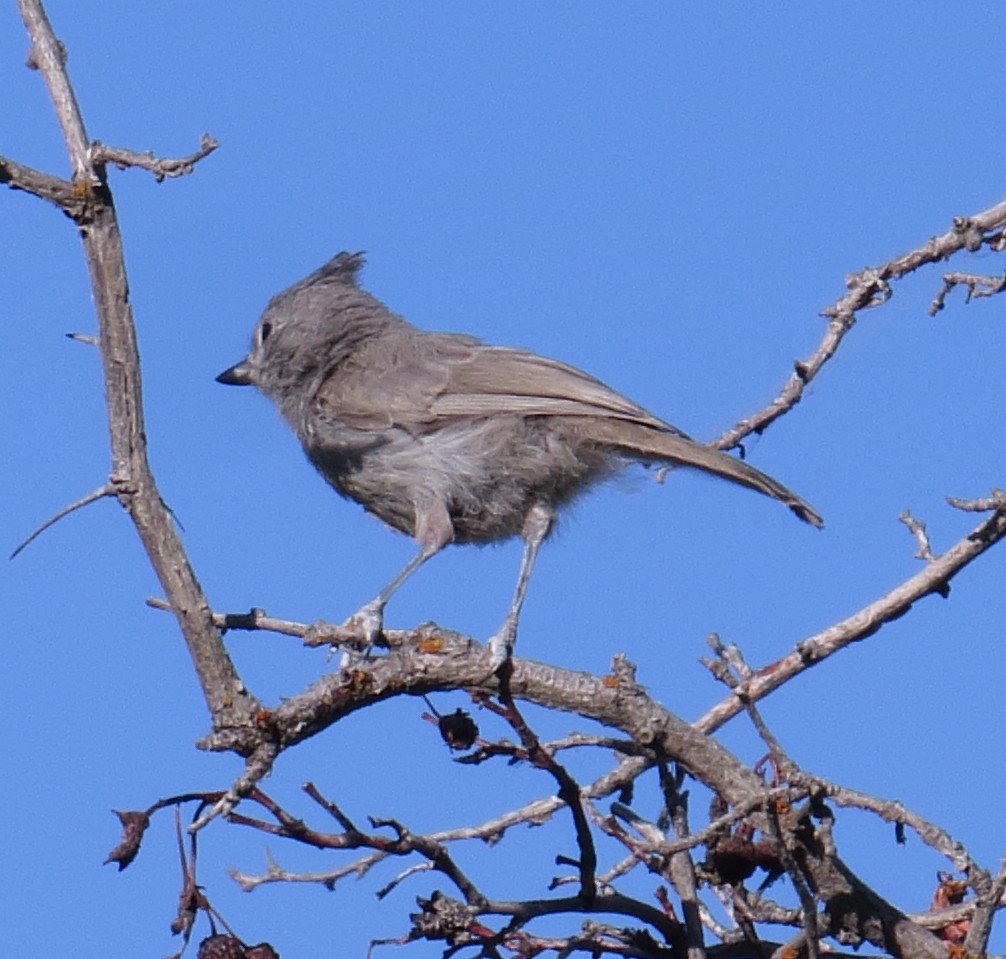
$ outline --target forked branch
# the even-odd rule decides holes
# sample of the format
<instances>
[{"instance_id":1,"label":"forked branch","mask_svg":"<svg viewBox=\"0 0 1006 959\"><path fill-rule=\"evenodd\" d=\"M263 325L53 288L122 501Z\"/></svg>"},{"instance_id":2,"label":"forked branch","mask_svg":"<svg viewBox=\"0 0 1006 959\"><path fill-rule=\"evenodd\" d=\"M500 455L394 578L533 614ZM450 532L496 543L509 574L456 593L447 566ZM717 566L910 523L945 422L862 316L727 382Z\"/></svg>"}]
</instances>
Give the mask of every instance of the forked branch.
<instances>
[{"instance_id":1,"label":"forked branch","mask_svg":"<svg viewBox=\"0 0 1006 959\"><path fill-rule=\"evenodd\" d=\"M253 718L260 706L240 680L210 616L209 605L194 574L155 481L147 457L137 347L118 220L103 166L95 163L81 113L66 70L66 49L55 35L40 0L19 0L19 7L31 41L29 64L39 70L47 86L66 142L72 171L71 203L61 208L87 229L81 231L97 314L112 451L111 482L121 503L128 510L162 586L171 601L189 649L216 730L232 729L231 747L249 754L261 741L254 731ZM17 184L56 202L63 191L55 181L6 166L9 182L19 177Z\"/></svg>"}]
</instances>

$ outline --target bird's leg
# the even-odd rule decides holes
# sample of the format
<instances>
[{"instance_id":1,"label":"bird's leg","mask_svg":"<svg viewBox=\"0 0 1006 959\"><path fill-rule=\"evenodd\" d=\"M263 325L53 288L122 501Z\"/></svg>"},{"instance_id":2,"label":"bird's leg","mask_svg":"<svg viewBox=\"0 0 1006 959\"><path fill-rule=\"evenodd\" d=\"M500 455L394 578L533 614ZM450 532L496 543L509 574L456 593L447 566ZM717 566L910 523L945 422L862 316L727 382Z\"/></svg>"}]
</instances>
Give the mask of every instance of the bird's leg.
<instances>
[{"instance_id":1,"label":"bird's leg","mask_svg":"<svg viewBox=\"0 0 1006 959\"><path fill-rule=\"evenodd\" d=\"M522 608L529 579L540 547L552 528L555 518L554 512L545 506L540 504L532 507L525 518L522 534L524 541L524 547L515 592L504 623L488 641L491 657L493 673L511 656L516 639L519 616Z\"/></svg>"},{"instance_id":2,"label":"bird's leg","mask_svg":"<svg viewBox=\"0 0 1006 959\"><path fill-rule=\"evenodd\" d=\"M399 573L370 601L363 606L346 621L345 628L359 635L368 648L374 644L380 636L383 628L383 615L384 609L393 594L416 570L441 549L440 545L423 545L420 549Z\"/></svg>"},{"instance_id":3,"label":"bird's leg","mask_svg":"<svg viewBox=\"0 0 1006 959\"><path fill-rule=\"evenodd\" d=\"M369 649L382 634L384 609L391 597L406 580L428 560L446 546L453 538L453 526L443 497L431 493L415 499L415 538L421 548L406 565L376 596L348 619L344 627L361 636Z\"/></svg>"}]
</instances>

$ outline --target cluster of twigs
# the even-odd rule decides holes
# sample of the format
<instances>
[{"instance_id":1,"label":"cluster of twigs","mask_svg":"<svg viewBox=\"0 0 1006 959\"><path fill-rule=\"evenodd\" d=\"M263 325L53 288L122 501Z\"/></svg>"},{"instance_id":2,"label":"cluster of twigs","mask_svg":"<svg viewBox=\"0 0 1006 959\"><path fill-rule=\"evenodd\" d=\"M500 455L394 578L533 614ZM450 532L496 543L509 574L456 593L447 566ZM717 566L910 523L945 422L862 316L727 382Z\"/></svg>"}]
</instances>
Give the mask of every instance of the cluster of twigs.
<instances>
[{"instance_id":1,"label":"cluster of twigs","mask_svg":"<svg viewBox=\"0 0 1006 959\"><path fill-rule=\"evenodd\" d=\"M196 803L188 848L179 834L183 879L176 930L188 937L199 914L209 916L213 934L203 942L203 955L267 955L216 929L214 909L195 879L195 834L215 817L314 848L350 852L350 859L322 874L289 873L273 861L263 875L233 874L246 890L273 881L317 881L330 887L394 857L413 859L379 894L418 874L436 874L451 888L423 898L402 941L442 941L447 955L465 949L484 956L588 953L633 956L819 955L825 939L855 948L865 943L896 957L982 956L1006 887L1006 870L993 876L944 830L899 805L845 789L797 769L760 718L756 703L794 676L880 629L930 593L945 596L955 575L1006 535L1006 494L995 489L988 498L950 505L987 514L969 534L937 556L920 522L904 515L924 565L916 575L846 619L805 640L768 667L750 668L737 650L713 639L708 668L728 687L725 697L696 722L687 724L645 693L628 661L617 657L608 676L595 676L515 658L501 676L491 676L489 651L468 638L432 625L385 634L386 648L379 656L346 655L342 665L274 708L263 705L240 677L221 639L225 630L267 630L313 642L318 634L311 626L271 618L256 609L247 614L214 613L190 566L147 461L136 344L117 218L107 176L107 166L146 168L159 180L188 173L217 146L210 136L187 158L166 159L90 141L66 71L66 57L39 0L19 0L31 42L29 65L39 70L49 89L69 152L72 177L67 180L0 158L0 181L57 205L81 230L97 308L112 449L110 478L54 518L101 498L115 497L133 520L167 599L151 603L174 612L191 655L213 725L200 746L244 756L245 772L226 790L167 798L143 812L121 813L124 839L109 857L123 868L133 860L155 811ZM354 712L392 697L462 689L509 727L518 739L483 740L467 713L432 717L451 748L467 751L460 761L479 764L499 757L532 764L555 781L557 792L481 823L418 836L398 819L371 819L366 829L310 783L304 792L335 825L332 832L307 824L263 792L259 784L283 753ZM854 326L860 311L882 305L905 274L963 252L1006 247L1005 201L975 216L957 218L947 232L900 256L847 278L847 293L823 313L828 319L823 339L770 404L720 437L716 445L731 449L793 408ZM909 827L964 879L941 876L931 912L907 916L851 872L836 851L832 823L846 806L864 810L894 824L899 840ZM489 897L452 850L465 840L493 841L517 824L540 823L557 814L569 814L578 855L557 860L572 871L552 884L577 886L569 895L505 901ZM611 736L578 736L542 743L517 706L518 700L594 720L613 730ZM723 722L745 711L766 743L765 768L751 770L710 736ZM558 757L567 750L604 750L616 758L612 768L592 782L579 783ZM664 810L652 823L629 808L632 789L644 771L658 771ZM965 285L969 298L1002 292L1002 279L948 272L931 308L939 311L955 286ZM531 931L534 919L554 914L592 916L565 937L545 938ZM688 779L702 783L715 797L706 822L693 832L686 800ZM660 879L650 901L619 892L623 877L640 870ZM596 843L602 835L621 845L625 856L601 872ZM767 898L767 889L786 876L800 903L791 908ZM792 926L791 938L780 944L761 940L758 923ZM727 907L728 925L716 918L707 898L711 892ZM758 892L746 885L756 874L764 879ZM606 814L597 803L618 796Z\"/></svg>"}]
</instances>

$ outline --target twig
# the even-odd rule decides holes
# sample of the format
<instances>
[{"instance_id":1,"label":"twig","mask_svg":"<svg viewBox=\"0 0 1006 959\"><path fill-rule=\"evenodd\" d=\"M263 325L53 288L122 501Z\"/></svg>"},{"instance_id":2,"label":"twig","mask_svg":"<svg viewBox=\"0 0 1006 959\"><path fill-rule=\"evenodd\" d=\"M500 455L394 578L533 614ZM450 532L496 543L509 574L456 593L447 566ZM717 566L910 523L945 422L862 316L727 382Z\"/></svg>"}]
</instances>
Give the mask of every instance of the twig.
<instances>
[{"instance_id":1,"label":"twig","mask_svg":"<svg viewBox=\"0 0 1006 959\"><path fill-rule=\"evenodd\" d=\"M674 920L647 903L616 893L597 897L592 902L586 902L579 896L557 899L548 899L513 901L490 900L481 911L483 915L493 914L510 916L523 923L542 916L569 913L605 913L630 916L646 923L659 931L666 941L683 950L684 942L680 925Z\"/></svg>"},{"instance_id":2,"label":"twig","mask_svg":"<svg viewBox=\"0 0 1006 959\"><path fill-rule=\"evenodd\" d=\"M543 748L538 738L517 708L510 687L510 676L512 672L512 659L504 664L505 673L501 680L500 700L503 705L505 717L520 738L531 762L536 766L550 773L559 785L559 798L565 802L572 815L579 852L578 865L580 876L580 895L587 903L596 897L596 878L597 854L584 810L580 787L563 765L559 763L551 753Z\"/></svg>"},{"instance_id":3,"label":"twig","mask_svg":"<svg viewBox=\"0 0 1006 959\"><path fill-rule=\"evenodd\" d=\"M462 826L430 833L427 838L442 843L475 839L493 846L510 829L517 825L540 825L565 805L556 796L548 796L531 802L476 825ZM286 873L279 877L274 869L260 876L232 872L232 876L247 891L258 885L278 881L291 881L320 883L332 888L339 879L349 875L361 876L386 857L383 852L374 852L338 869L314 874ZM609 795L637 777L650 766L640 760L622 760L616 770L608 772L581 791L584 797ZM703 834L697 834L688 848L703 841Z\"/></svg>"},{"instance_id":4,"label":"twig","mask_svg":"<svg viewBox=\"0 0 1006 959\"><path fill-rule=\"evenodd\" d=\"M80 191L75 191L72 183L68 181L17 163L4 157L0 157L0 183L5 184L12 189L23 191L53 204L73 219L82 215L86 207L86 203Z\"/></svg>"},{"instance_id":5,"label":"twig","mask_svg":"<svg viewBox=\"0 0 1006 959\"><path fill-rule=\"evenodd\" d=\"M987 889L981 891L974 904L974 912L962 951L965 956L985 955L996 911L1004 907L1003 899L1006 894L1006 859L1000 864L1000 870L994 881L989 884Z\"/></svg>"},{"instance_id":6,"label":"twig","mask_svg":"<svg viewBox=\"0 0 1006 959\"><path fill-rule=\"evenodd\" d=\"M32 542L57 522L74 511L103 498L117 495L119 489L112 483L105 483L78 500L64 507L45 521L30 533L28 537L21 542L10 555L9 559L13 560Z\"/></svg>"},{"instance_id":7,"label":"twig","mask_svg":"<svg viewBox=\"0 0 1006 959\"><path fill-rule=\"evenodd\" d=\"M957 509L968 512L986 512L1006 507L1006 491L998 488L993 488L989 497L967 500L951 497L947 497L948 504Z\"/></svg>"},{"instance_id":8,"label":"twig","mask_svg":"<svg viewBox=\"0 0 1006 959\"><path fill-rule=\"evenodd\" d=\"M937 313L944 309L946 297L952 289L958 285L963 285L968 288L964 303L970 303L972 299L992 296L1002 292L1006 287L1006 276L998 277L991 277L968 273L956 272L944 274L944 282L943 286L933 299L928 311L929 315L935 317Z\"/></svg>"},{"instance_id":9,"label":"twig","mask_svg":"<svg viewBox=\"0 0 1006 959\"><path fill-rule=\"evenodd\" d=\"M345 813L333 802L324 797L313 783L309 782L303 785L304 792L335 818L347 833L359 833L358 829Z\"/></svg>"},{"instance_id":10,"label":"twig","mask_svg":"<svg viewBox=\"0 0 1006 959\"><path fill-rule=\"evenodd\" d=\"M940 556L929 562L924 569L882 597L846 619L797 644L794 650L776 662L759 670L739 684L728 697L708 711L693 724L695 728L704 732L712 732L743 710L745 701L754 702L764 698L797 674L816 665L848 645L872 635L886 623L895 620L908 611L916 601L930 594L947 595L949 582L975 559L1006 536L1006 506L998 505L995 513Z\"/></svg>"},{"instance_id":11,"label":"twig","mask_svg":"<svg viewBox=\"0 0 1006 959\"><path fill-rule=\"evenodd\" d=\"M305 624L269 617L261 608L253 608L247 613L212 613L212 622L217 628L225 631L232 630L244 630L249 631L264 630L301 638L309 631L310 627ZM152 608L172 613L177 612L168 600L157 597L148 597L145 604Z\"/></svg>"},{"instance_id":12,"label":"twig","mask_svg":"<svg viewBox=\"0 0 1006 959\"><path fill-rule=\"evenodd\" d=\"M245 769L226 792L203 814L187 828L194 835L216 817L229 815L242 799L250 794L261 780L271 773L274 761L280 750L277 744L266 742L259 745L253 753L246 761Z\"/></svg>"},{"instance_id":13,"label":"twig","mask_svg":"<svg viewBox=\"0 0 1006 959\"><path fill-rule=\"evenodd\" d=\"M703 941L702 922L698 896L698 885L694 864L689 852L682 851L673 855L668 862L668 874L681 902L687 943L687 959L705 959L706 953ZM672 774L666 763L662 761L659 767L660 779L666 810L670 816L676 839L687 839L690 832L687 816L687 794L682 791L684 776L678 769Z\"/></svg>"},{"instance_id":14,"label":"twig","mask_svg":"<svg viewBox=\"0 0 1006 959\"><path fill-rule=\"evenodd\" d=\"M926 524L914 518L909 511L905 510L898 518L916 538L918 547L915 557L921 560L930 561L936 558L932 552L930 541L926 529Z\"/></svg>"},{"instance_id":15,"label":"twig","mask_svg":"<svg viewBox=\"0 0 1006 959\"><path fill-rule=\"evenodd\" d=\"M176 158L156 157L152 151L138 152L125 148L109 146L96 140L91 144L89 153L92 164L102 164L111 163L120 169L135 167L145 169L152 172L157 182L161 182L167 177L175 177L190 174L194 171L195 164L218 148L219 142L207 133L201 136L199 149L185 157Z\"/></svg>"},{"instance_id":16,"label":"twig","mask_svg":"<svg viewBox=\"0 0 1006 959\"><path fill-rule=\"evenodd\" d=\"M305 791L317 802L339 820L345 831L341 833L324 833L310 827L287 811L259 789L249 789L246 794L248 799L259 804L276 819L276 825L227 810L229 821L236 824L245 825L276 836L290 839L322 849L346 849L371 848L386 855L405 856L417 851L429 861L430 867L447 876L461 892L468 904L481 909L487 900L464 872L459 868L442 843L428 836L414 835L396 819L371 817L370 822L375 829L391 827L397 835L394 839L366 833L356 828L334 803L324 798L313 784L306 784ZM278 867L270 863L270 879L277 877ZM245 888L250 888L237 873L231 873ZM284 873L278 877L289 881L291 877ZM320 881L330 884L330 880L319 877Z\"/></svg>"},{"instance_id":17,"label":"twig","mask_svg":"<svg viewBox=\"0 0 1006 959\"><path fill-rule=\"evenodd\" d=\"M49 91L69 154L74 180L95 185L99 182L88 161L88 140L81 112L66 69L67 54L65 46L56 38L42 4L36 0L19 0L19 9L32 43L27 62L30 68L39 70Z\"/></svg>"},{"instance_id":18,"label":"twig","mask_svg":"<svg viewBox=\"0 0 1006 959\"><path fill-rule=\"evenodd\" d=\"M807 959L817 959L820 954L820 935L816 899L794 855L792 830L783 828L776 805L766 806L767 834L773 842L780 860L785 869L796 892L801 905L800 913Z\"/></svg>"},{"instance_id":19,"label":"twig","mask_svg":"<svg viewBox=\"0 0 1006 959\"><path fill-rule=\"evenodd\" d=\"M964 249L973 252L985 245L993 249L1000 249L1003 241L1002 230L1006 223L1006 200L975 215L955 217L949 230L920 247L897 256L876 267L870 267L846 277L847 294L821 312L829 321L821 341L809 357L794 363L794 370L778 395L763 409L741 421L714 441L713 445L721 449L731 449L752 433L761 433L775 420L787 413L800 402L807 387L838 349L842 341L855 324L860 311L882 305L892 296L891 281L899 279L925 265L944 261ZM1000 291L991 289L985 295ZM977 281L989 278L973 278Z\"/></svg>"},{"instance_id":20,"label":"twig","mask_svg":"<svg viewBox=\"0 0 1006 959\"><path fill-rule=\"evenodd\" d=\"M432 862L427 860L422 862L416 863L403 870L394 877L386 884L375 892L375 896L378 900L383 899L407 879L419 873L431 871L435 868Z\"/></svg>"},{"instance_id":21,"label":"twig","mask_svg":"<svg viewBox=\"0 0 1006 959\"><path fill-rule=\"evenodd\" d=\"M762 809L769 803L784 802L792 804L808 796L808 789L796 786L787 785L768 789L742 802L725 814L714 819L703 828L685 837L669 841L657 826L648 822L628 807L618 803L612 803L612 813L629 822L643 836L647 843L645 847L631 847L656 853L663 857L668 857L707 843L737 822L750 816L754 811Z\"/></svg>"},{"instance_id":22,"label":"twig","mask_svg":"<svg viewBox=\"0 0 1006 959\"><path fill-rule=\"evenodd\" d=\"M793 769L787 774L793 786L829 799L839 806L855 808L874 813L887 822L907 825L919 836L920 840L949 861L955 870L976 877L984 872L962 843L951 836L946 830L909 809L896 800L887 800L833 783L821 777L802 770Z\"/></svg>"}]
</instances>

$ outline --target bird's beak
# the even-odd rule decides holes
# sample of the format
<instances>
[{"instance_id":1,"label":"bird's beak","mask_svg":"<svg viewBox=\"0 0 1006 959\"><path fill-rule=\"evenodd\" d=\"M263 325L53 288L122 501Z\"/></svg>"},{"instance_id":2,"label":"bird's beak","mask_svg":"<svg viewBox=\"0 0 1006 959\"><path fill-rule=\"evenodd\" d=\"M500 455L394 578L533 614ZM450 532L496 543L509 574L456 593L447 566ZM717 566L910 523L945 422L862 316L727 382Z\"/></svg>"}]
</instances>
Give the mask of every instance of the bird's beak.
<instances>
[{"instance_id":1,"label":"bird's beak","mask_svg":"<svg viewBox=\"0 0 1006 959\"><path fill-rule=\"evenodd\" d=\"M217 382L228 385L252 385L251 369L246 358L223 372L216 377Z\"/></svg>"}]
</instances>

